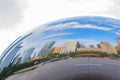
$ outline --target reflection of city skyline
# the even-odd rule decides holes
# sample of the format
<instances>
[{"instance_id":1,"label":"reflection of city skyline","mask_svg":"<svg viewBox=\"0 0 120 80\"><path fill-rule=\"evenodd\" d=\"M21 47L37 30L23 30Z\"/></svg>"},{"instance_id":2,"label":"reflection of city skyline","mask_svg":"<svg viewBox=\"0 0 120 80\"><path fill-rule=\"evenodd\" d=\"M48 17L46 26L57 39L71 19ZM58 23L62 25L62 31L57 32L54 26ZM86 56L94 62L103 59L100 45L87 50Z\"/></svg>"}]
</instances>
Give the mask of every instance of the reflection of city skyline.
<instances>
[{"instance_id":1,"label":"reflection of city skyline","mask_svg":"<svg viewBox=\"0 0 120 80\"><path fill-rule=\"evenodd\" d=\"M22 62L29 61L30 58L42 55L45 56L50 55L48 54L56 53L56 51L60 53L68 53L73 51L90 50L105 51L105 50L109 51L112 50L111 52L117 53L116 52L120 53L119 43L118 40L116 43L115 39L116 38L120 36L119 25L120 27L120 20L113 19L109 18L94 16L85 16L83 17L78 17L67 19L62 20L55 22L50 23L45 25L42 25L32 31L31 31L27 34L21 36L12 43L3 53L0 57L0 67L6 67L10 64L17 64ZM11 61L6 65L2 65L7 61L7 58L10 58ZM16 49L14 49L17 45L21 46L20 48ZM100 43L102 40L107 41L107 42ZM102 48L99 48L97 44L101 44L102 45L98 45ZM14 55L11 57L9 57L9 55ZM68 47L65 45L69 44ZM78 47L75 46L77 45L79 45ZM73 42L73 43L71 42L72 40ZM79 46L81 46L82 46L81 48ZM53 43L48 43L51 42ZM72 46L73 44L74 46ZM117 43L118 42L118 45ZM47 45L48 44L50 45ZM108 46L110 47L107 47ZM107 50L108 49L110 50Z\"/></svg>"},{"instance_id":2,"label":"reflection of city skyline","mask_svg":"<svg viewBox=\"0 0 120 80\"><path fill-rule=\"evenodd\" d=\"M44 46L43 44L40 50L39 48L39 51L36 53L37 55L34 54L34 52L36 48L34 47L30 48L22 53L16 54L17 52L15 53L15 57L13 57L13 61L12 59L8 64L10 63L13 64L17 64L25 62L27 62L32 58L39 56L47 56L53 54L67 54L71 52L87 51L99 51L106 52L110 54L113 53L118 54L120 51L119 47L120 43L119 43L120 41L118 40L117 39L118 45L116 46L114 46L110 44L110 43L106 41L102 41L98 43L98 42L94 44L93 43L91 44L87 44L87 45L82 42L76 40L72 41L74 40L66 40L62 41L62 43L60 41L60 43L57 41L58 42L54 41L49 41L45 43L44 42ZM54 45L58 43L58 44L62 44L61 47L60 45L58 46ZM22 48L21 46L20 50ZM3 68L5 66L4 64ZM32 55L34 56L31 56Z\"/></svg>"},{"instance_id":3,"label":"reflection of city skyline","mask_svg":"<svg viewBox=\"0 0 120 80\"><path fill-rule=\"evenodd\" d=\"M46 47L47 48L45 49L42 48L40 51L41 52L42 50L42 53L40 54L38 54L43 56L45 55L41 55L45 53L46 55L46 50L50 50L51 50L51 52L49 51L48 55L49 54L53 54L52 53L52 49L54 53L54 49L57 50L58 48L60 54L61 53L66 53L80 51L87 51L85 50L90 51L99 51L106 52L110 54L114 53L117 54L118 54L118 50L116 48L117 46L118 48L119 42L118 45L114 46L109 43L110 42L104 41L99 42L101 43L96 44L92 44L87 46L82 43L82 44L78 41L67 41L64 43L63 44L63 45L58 47L54 46L55 42L56 41L51 41L53 42L47 42L45 45L45 46L42 46L45 48L46 45L47 46L49 46L49 48ZM119 41L118 39L117 42Z\"/></svg>"}]
</instances>

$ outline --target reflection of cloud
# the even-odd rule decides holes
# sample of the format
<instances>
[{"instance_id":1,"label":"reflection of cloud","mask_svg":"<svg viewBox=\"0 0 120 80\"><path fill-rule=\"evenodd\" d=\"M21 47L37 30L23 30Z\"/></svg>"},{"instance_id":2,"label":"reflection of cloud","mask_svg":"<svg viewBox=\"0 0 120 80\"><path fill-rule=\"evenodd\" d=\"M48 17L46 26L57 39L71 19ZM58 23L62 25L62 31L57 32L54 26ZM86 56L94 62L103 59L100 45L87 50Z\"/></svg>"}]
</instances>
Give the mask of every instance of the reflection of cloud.
<instances>
[{"instance_id":1,"label":"reflection of cloud","mask_svg":"<svg viewBox=\"0 0 120 80\"><path fill-rule=\"evenodd\" d=\"M41 49L44 44L50 41L56 41L56 37L58 37L72 34L73 33L69 33L65 32L67 33L63 32L65 33L59 33L49 34L45 34L41 36L43 37L40 37L41 38L36 41L34 40L31 42L29 42L27 38L27 40L24 40L23 46L25 46L24 50L25 49L27 49L32 47L36 47ZM30 37L34 39L34 36ZM36 36L38 37L40 36ZM29 45L29 46L28 47L28 45Z\"/></svg>"},{"instance_id":2,"label":"reflection of cloud","mask_svg":"<svg viewBox=\"0 0 120 80\"><path fill-rule=\"evenodd\" d=\"M115 34L120 35L120 32L115 32Z\"/></svg>"},{"instance_id":3,"label":"reflection of cloud","mask_svg":"<svg viewBox=\"0 0 120 80\"><path fill-rule=\"evenodd\" d=\"M71 23L60 24L54 25L56 26L51 26L48 28L46 29L49 30L56 30L65 29L72 28L85 29L95 29L99 30L108 31L113 30L113 28L109 28L100 26L90 25L92 24L87 24L83 25L78 23L79 22L69 22Z\"/></svg>"},{"instance_id":4,"label":"reflection of cloud","mask_svg":"<svg viewBox=\"0 0 120 80\"><path fill-rule=\"evenodd\" d=\"M0 28L6 28L4 29L9 28L15 27L15 25L19 23L23 17L22 15L24 10L24 0L21 1L17 0L0 0Z\"/></svg>"},{"instance_id":5,"label":"reflection of cloud","mask_svg":"<svg viewBox=\"0 0 120 80\"><path fill-rule=\"evenodd\" d=\"M92 17L87 18L90 19L87 21L91 21L95 23L93 23L87 22L86 24L82 24L82 23L75 21L77 22L71 22L63 23L59 23L55 25L49 25L51 26L47 25L46 26L42 25L44 26L40 26L36 29L38 30L34 30L35 32L33 33L38 33L36 34L41 33L45 31L57 31L67 29L74 28L78 29L76 28L81 29L94 29L98 30L109 31L114 30L114 28L118 28L118 27L120 24L118 22L120 21L113 19L111 19L107 18L109 19L105 18L103 20L102 16L100 19L100 17L98 18ZM83 19L85 23L86 20ZM88 17L83 17L86 18ZM73 19L75 18L70 18ZM61 22L63 21L62 19ZM65 18L64 20L66 20ZM58 22L60 22L59 20Z\"/></svg>"},{"instance_id":6,"label":"reflection of cloud","mask_svg":"<svg viewBox=\"0 0 120 80\"><path fill-rule=\"evenodd\" d=\"M67 33L63 32L65 33L57 33L49 35L47 35L42 38L41 37L41 41L52 38L62 36L69 35L73 33L69 33L65 32Z\"/></svg>"},{"instance_id":7,"label":"reflection of cloud","mask_svg":"<svg viewBox=\"0 0 120 80\"><path fill-rule=\"evenodd\" d=\"M73 27L78 28L82 28L86 29L84 28L88 29L86 28L91 29L97 29L98 30L109 31L114 29L112 28L100 27L91 25L87 24L89 25L77 25Z\"/></svg>"}]
</instances>

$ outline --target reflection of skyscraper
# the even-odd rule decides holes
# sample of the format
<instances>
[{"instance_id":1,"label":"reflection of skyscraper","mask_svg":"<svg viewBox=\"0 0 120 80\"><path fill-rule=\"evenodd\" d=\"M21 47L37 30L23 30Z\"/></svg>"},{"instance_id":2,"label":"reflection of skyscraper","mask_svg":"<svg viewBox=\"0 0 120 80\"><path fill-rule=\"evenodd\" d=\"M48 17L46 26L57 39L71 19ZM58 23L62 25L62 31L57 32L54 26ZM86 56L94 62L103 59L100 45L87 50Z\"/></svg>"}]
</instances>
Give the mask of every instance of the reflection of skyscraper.
<instances>
[{"instance_id":1,"label":"reflection of skyscraper","mask_svg":"<svg viewBox=\"0 0 120 80\"><path fill-rule=\"evenodd\" d=\"M2 59L0 66L1 70L5 67L9 66L11 62L15 56L18 51L23 47L19 45L23 44L21 43L19 44L15 47L16 48L11 49L7 55Z\"/></svg>"},{"instance_id":2,"label":"reflection of skyscraper","mask_svg":"<svg viewBox=\"0 0 120 80\"><path fill-rule=\"evenodd\" d=\"M11 66L12 65L16 64L20 56L20 54L21 53L17 54L11 62Z\"/></svg>"},{"instance_id":3,"label":"reflection of skyscraper","mask_svg":"<svg viewBox=\"0 0 120 80\"><path fill-rule=\"evenodd\" d=\"M117 44L116 49L117 51L119 55L120 53L120 39L115 40L117 41L118 45Z\"/></svg>"},{"instance_id":4,"label":"reflection of skyscraper","mask_svg":"<svg viewBox=\"0 0 120 80\"><path fill-rule=\"evenodd\" d=\"M82 43L81 45L80 43L79 48L85 48L85 47Z\"/></svg>"},{"instance_id":5,"label":"reflection of skyscraper","mask_svg":"<svg viewBox=\"0 0 120 80\"><path fill-rule=\"evenodd\" d=\"M21 43L25 38L29 37L32 33L30 33L24 36L21 36L18 38L12 43L10 45L2 54L0 58L0 65L2 60L6 55L9 55L9 51L14 48L17 44Z\"/></svg>"},{"instance_id":6,"label":"reflection of skyscraper","mask_svg":"<svg viewBox=\"0 0 120 80\"><path fill-rule=\"evenodd\" d=\"M116 53L117 55L117 52L114 46L111 45L107 42L106 41L102 41L99 45L98 43L98 48L101 48L101 51L109 53Z\"/></svg>"},{"instance_id":7,"label":"reflection of skyscraper","mask_svg":"<svg viewBox=\"0 0 120 80\"><path fill-rule=\"evenodd\" d=\"M94 48L94 45L89 45L90 48Z\"/></svg>"},{"instance_id":8,"label":"reflection of skyscraper","mask_svg":"<svg viewBox=\"0 0 120 80\"><path fill-rule=\"evenodd\" d=\"M15 64L20 64L22 60L22 58L20 56Z\"/></svg>"},{"instance_id":9,"label":"reflection of skyscraper","mask_svg":"<svg viewBox=\"0 0 120 80\"><path fill-rule=\"evenodd\" d=\"M79 45L80 44L76 41L69 41L71 42L66 42L63 46L60 51L61 54L65 53L68 54L70 52L75 52L77 48Z\"/></svg>"},{"instance_id":10,"label":"reflection of skyscraper","mask_svg":"<svg viewBox=\"0 0 120 80\"><path fill-rule=\"evenodd\" d=\"M39 54L39 55L43 56L47 56L47 55L51 54L52 50L52 46L54 45L55 41L51 41L53 42L47 42L41 50Z\"/></svg>"},{"instance_id":11,"label":"reflection of skyscraper","mask_svg":"<svg viewBox=\"0 0 120 80\"><path fill-rule=\"evenodd\" d=\"M117 38L116 40L119 45L120 43L120 38Z\"/></svg>"},{"instance_id":12,"label":"reflection of skyscraper","mask_svg":"<svg viewBox=\"0 0 120 80\"><path fill-rule=\"evenodd\" d=\"M22 58L22 62L20 63L27 62L29 61L32 54L35 48L32 48L24 52Z\"/></svg>"}]
</instances>

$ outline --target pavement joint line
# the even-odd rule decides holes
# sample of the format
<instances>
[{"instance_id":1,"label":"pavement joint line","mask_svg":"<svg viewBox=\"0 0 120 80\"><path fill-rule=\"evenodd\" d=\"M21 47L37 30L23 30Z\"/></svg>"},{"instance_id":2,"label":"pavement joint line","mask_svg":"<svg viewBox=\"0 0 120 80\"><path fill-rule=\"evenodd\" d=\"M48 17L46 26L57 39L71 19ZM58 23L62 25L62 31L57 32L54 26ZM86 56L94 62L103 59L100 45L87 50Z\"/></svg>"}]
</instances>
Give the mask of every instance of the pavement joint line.
<instances>
[{"instance_id":1,"label":"pavement joint line","mask_svg":"<svg viewBox=\"0 0 120 80\"><path fill-rule=\"evenodd\" d=\"M103 64L91 64L87 63L89 64L74 64L77 66L103 66Z\"/></svg>"}]
</instances>

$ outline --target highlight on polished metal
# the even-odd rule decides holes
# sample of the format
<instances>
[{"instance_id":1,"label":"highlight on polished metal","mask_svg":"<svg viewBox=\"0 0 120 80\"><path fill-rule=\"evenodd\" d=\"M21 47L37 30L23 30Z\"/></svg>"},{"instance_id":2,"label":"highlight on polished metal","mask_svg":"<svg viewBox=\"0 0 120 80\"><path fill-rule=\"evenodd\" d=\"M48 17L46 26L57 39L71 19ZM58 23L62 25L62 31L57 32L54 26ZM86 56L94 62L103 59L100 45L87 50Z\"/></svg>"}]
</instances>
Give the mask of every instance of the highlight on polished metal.
<instances>
[{"instance_id":1,"label":"highlight on polished metal","mask_svg":"<svg viewBox=\"0 0 120 80\"><path fill-rule=\"evenodd\" d=\"M2 54L0 57L0 80L5 80L3 79L10 80L120 80L120 75L119 77L120 71L120 20L115 19L111 18L96 16L82 16L80 17L75 17L63 19L47 23L48 24L41 25L34 29L35 30L30 31L16 39L13 43L11 43L8 47Z\"/></svg>"}]
</instances>

